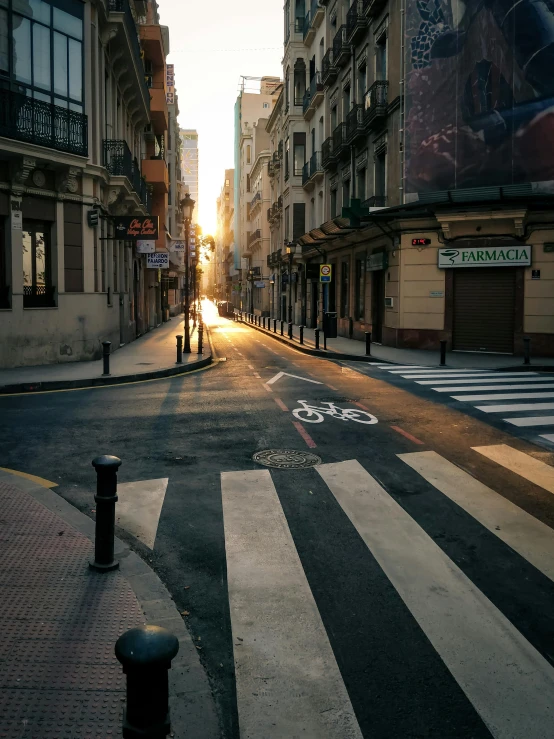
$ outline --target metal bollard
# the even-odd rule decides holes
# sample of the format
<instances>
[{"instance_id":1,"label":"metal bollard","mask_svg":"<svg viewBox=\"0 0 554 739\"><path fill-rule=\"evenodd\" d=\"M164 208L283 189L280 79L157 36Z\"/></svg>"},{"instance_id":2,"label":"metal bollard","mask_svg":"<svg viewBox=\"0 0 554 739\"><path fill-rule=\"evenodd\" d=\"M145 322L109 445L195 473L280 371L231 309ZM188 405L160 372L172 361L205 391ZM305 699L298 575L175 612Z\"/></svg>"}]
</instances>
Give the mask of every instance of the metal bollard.
<instances>
[{"instance_id":1,"label":"metal bollard","mask_svg":"<svg viewBox=\"0 0 554 739\"><path fill-rule=\"evenodd\" d=\"M177 342L177 364L181 364L183 360L182 358L183 352L183 336L179 334L176 338Z\"/></svg>"},{"instance_id":2,"label":"metal bollard","mask_svg":"<svg viewBox=\"0 0 554 739\"><path fill-rule=\"evenodd\" d=\"M284 322L285 321L281 320L280 333L281 336L285 335L284 334Z\"/></svg>"},{"instance_id":3,"label":"metal bollard","mask_svg":"<svg viewBox=\"0 0 554 739\"><path fill-rule=\"evenodd\" d=\"M276 333L277 333L277 319L273 319L273 332Z\"/></svg>"},{"instance_id":4,"label":"metal bollard","mask_svg":"<svg viewBox=\"0 0 554 739\"><path fill-rule=\"evenodd\" d=\"M120 563L114 557L115 505L118 499L117 492L117 472L121 464L121 460L115 456L103 455L94 459L92 463L97 475L97 489L95 497L96 506L95 555L94 561L89 563L90 568L100 572L105 572L117 569Z\"/></svg>"},{"instance_id":5,"label":"metal bollard","mask_svg":"<svg viewBox=\"0 0 554 739\"><path fill-rule=\"evenodd\" d=\"M198 348L197 352L200 356L203 352L203 326L201 323L198 327Z\"/></svg>"},{"instance_id":6,"label":"metal bollard","mask_svg":"<svg viewBox=\"0 0 554 739\"><path fill-rule=\"evenodd\" d=\"M110 376L110 362L111 342L109 341L102 342L103 352L103 376Z\"/></svg>"},{"instance_id":7,"label":"metal bollard","mask_svg":"<svg viewBox=\"0 0 554 739\"><path fill-rule=\"evenodd\" d=\"M315 349L319 351L320 346L319 341L320 343L320 330L321 329L317 328L314 330L315 344Z\"/></svg>"},{"instance_id":8,"label":"metal bollard","mask_svg":"<svg viewBox=\"0 0 554 739\"><path fill-rule=\"evenodd\" d=\"M371 356L371 332L365 332L366 350L365 352L366 356Z\"/></svg>"},{"instance_id":9,"label":"metal bollard","mask_svg":"<svg viewBox=\"0 0 554 739\"><path fill-rule=\"evenodd\" d=\"M288 337L291 341L293 338L293 324L294 323L290 322L288 324Z\"/></svg>"},{"instance_id":10,"label":"metal bollard","mask_svg":"<svg viewBox=\"0 0 554 739\"><path fill-rule=\"evenodd\" d=\"M302 324L299 328L299 343L302 344L304 343L304 327Z\"/></svg>"},{"instance_id":11,"label":"metal bollard","mask_svg":"<svg viewBox=\"0 0 554 739\"><path fill-rule=\"evenodd\" d=\"M446 351L447 341L445 340L440 340L440 366L445 366L446 364Z\"/></svg>"},{"instance_id":12,"label":"metal bollard","mask_svg":"<svg viewBox=\"0 0 554 739\"><path fill-rule=\"evenodd\" d=\"M529 366L530 362L530 337L523 337L524 347L524 364Z\"/></svg>"},{"instance_id":13,"label":"metal bollard","mask_svg":"<svg viewBox=\"0 0 554 739\"><path fill-rule=\"evenodd\" d=\"M122 735L124 739L161 739L168 736L171 730L169 706L168 674L172 661L179 651L179 641L172 633L161 627L150 625L128 630L117 640L114 654L123 667L123 672L127 677L126 708L123 720L123 730Z\"/></svg>"},{"instance_id":14,"label":"metal bollard","mask_svg":"<svg viewBox=\"0 0 554 739\"><path fill-rule=\"evenodd\" d=\"M263 327L265 330L266 326L266 320L265 315L264 317L262 317Z\"/></svg>"}]
</instances>

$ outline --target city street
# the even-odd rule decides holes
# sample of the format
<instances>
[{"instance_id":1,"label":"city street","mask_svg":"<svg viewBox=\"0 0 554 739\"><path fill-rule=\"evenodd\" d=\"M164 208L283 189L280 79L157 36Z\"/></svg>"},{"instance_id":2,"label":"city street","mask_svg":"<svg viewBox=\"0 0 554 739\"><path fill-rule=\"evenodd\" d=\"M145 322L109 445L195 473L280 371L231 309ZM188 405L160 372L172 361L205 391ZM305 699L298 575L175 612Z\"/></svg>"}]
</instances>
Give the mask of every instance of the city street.
<instances>
[{"instance_id":1,"label":"city street","mask_svg":"<svg viewBox=\"0 0 554 739\"><path fill-rule=\"evenodd\" d=\"M507 394L542 392L542 412L554 407L554 375L538 374L452 372L326 360L301 354L251 326L218 317L212 303L204 303L204 314L217 363L190 375L126 385L0 397L0 466L56 482L55 491L90 517L95 516L93 457L107 453L121 457L118 533L158 572L182 614L210 680L224 739L473 738L536 739L552 736L554 721L554 438L551 427L505 422L525 410L482 411L496 396L503 405L521 402Z\"/></svg>"}]
</instances>

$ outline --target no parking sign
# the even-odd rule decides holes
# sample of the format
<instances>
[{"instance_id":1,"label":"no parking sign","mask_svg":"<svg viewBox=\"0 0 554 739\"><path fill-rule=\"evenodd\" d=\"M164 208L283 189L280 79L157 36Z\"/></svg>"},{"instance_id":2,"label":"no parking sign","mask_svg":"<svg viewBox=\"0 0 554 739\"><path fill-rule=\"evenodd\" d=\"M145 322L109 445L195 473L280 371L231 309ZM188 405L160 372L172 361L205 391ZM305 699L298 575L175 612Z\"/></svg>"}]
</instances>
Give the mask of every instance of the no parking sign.
<instances>
[{"instance_id":1,"label":"no parking sign","mask_svg":"<svg viewBox=\"0 0 554 739\"><path fill-rule=\"evenodd\" d=\"M331 265L327 264L321 264L320 267L320 282L325 283L331 282L332 273L332 269Z\"/></svg>"}]
</instances>

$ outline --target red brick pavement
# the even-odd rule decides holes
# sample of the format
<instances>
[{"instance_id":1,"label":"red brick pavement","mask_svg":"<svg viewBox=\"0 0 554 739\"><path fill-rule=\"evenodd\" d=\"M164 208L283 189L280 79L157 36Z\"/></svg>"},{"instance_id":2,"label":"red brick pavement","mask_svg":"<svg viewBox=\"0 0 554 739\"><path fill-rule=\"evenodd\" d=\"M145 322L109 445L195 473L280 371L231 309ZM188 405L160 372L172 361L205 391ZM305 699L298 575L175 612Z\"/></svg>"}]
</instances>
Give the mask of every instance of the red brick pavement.
<instances>
[{"instance_id":1,"label":"red brick pavement","mask_svg":"<svg viewBox=\"0 0 554 739\"><path fill-rule=\"evenodd\" d=\"M118 572L100 574L89 570L88 563L93 555L93 546L89 540L27 494L12 486L0 483L0 739L104 739L121 736L121 721L124 702L124 680L121 668L114 655L114 643L125 630L144 623L144 617L135 595L126 579Z\"/></svg>"}]
</instances>

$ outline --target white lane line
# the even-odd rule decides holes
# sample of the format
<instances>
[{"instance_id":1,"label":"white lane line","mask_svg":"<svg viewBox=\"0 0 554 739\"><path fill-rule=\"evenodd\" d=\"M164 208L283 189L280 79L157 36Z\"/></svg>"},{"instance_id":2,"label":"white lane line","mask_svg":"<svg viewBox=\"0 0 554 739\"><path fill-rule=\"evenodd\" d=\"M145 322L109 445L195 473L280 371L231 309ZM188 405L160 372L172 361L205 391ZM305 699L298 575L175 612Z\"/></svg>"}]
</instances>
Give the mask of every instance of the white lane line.
<instances>
[{"instance_id":1,"label":"white lane line","mask_svg":"<svg viewBox=\"0 0 554 739\"><path fill-rule=\"evenodd\" d=\"M554 443L554 434L544 434L539 436L542 438L553 443Z\"/></svg>"},{"instance_id":2,"label":"white lane line","mask_svg":"<svg viewBox=\"0 0 554 739\"><path fill-rule=\"evenodd\" d=\"M385 365L376 365L380 368L385 369L389 369L391 373L398 371L404 371L412 369L424 369L426 370L431 369L425 366L417 365L411 365L403 366L387 364Z\"/></svg>"},{"instance_id":3,"label":"white lane line","mask_svg":"<svg viewBox=\"0 0 554 739\"><path fill-rule=\"evenodd\" d=\"M554 416L533 416L531 417L507 418L501 419L504 421L518 427L526 427L550 425L554 424Z\"/></svg>"},{"instance_id":4,"label":"white lane line","mask_svg":"<svg viewBox=\"0 0 554 739\"><path fill-rule=\"evenodd\" d=\"M439 375L439 374L450 375L455 373L464 374L471 374L475 373L486 374L490 374L491 370L483 370L475 369L471 370L455 369L450 370L444 369L436 369L427 368L423 369L415 370L410 374L419 375L423 375L428 373L432 376ZM396 370L391 370L391 374L400 374L407 371L406 369Z\"/></svg>"},{"instance_id":5,"label":"white lane line","mask_svg":"<svg viewBox=\"0 0 554 739\"><path fill-rule=\"evenodd\" d=\"M411 373L409 374L405 374L399 375L403 378L408 379L422 379L435 378L439 380L443 379L448 380L460 378L476 378L491 377L490 373L468 373L460 374L456 373L450 374L444 374L440 373L434 374L428 374L416 375Z\"/></svg>"},{"instance_id":6,"label":"white lane line","mask_svg":"<svg viewBox=\"0 0 554 739\"><path fill-rule=\"evenodd\" d=\"M499 739L522 737L529 739L542 739L550 734L554 717L554 670L510 622L461 571L409 515L365 470L356 460L322 465L315 468L325 481L393 585L432 644L493 735Z\"/></svg>"},{"instance_id":7,"label":"white lane line","mask_svg":"<svg viewBox=\"0 0 554 739\"><path fill-rule=\"evenodd\" d=\"M477 409L487 413L511 412L526 411L554 410L554 403L526 403L522 404L507 404L483 406L475 406Z\"/></svg>"},{"instance_id":8,"label":"white lane line","mask_svg":"<svg viewBox=\"0 0 554 739\"><path fill-rule=\"evenodd\" d=\"M485 385L478 385L471 387L466 387L457 385L446 387L433 387L430 389L440 392L457 392L503 390L537 390L554 389L554 383L549 384L542 384L533 386L516 384L510 385L495 385L491 386Z\"/></svg>"},{"instance_id":9,"label":"white lane line","mask_svg":"<svg viewBox=\"0 0 554 739\"><path fill-rule=\"evenodd\" d=\"M490 394L466 395L462 395L452 396L454 400L465 401L513 400L535 399L542 398L554 398L554 392L531 392L529 393L502 393L498 394L494 393Z\"/></svg>"},{"instance_id":10,"label":"white lane line","mask_svg":"<svg viewBox=\"0 0 554 739\"><path fill-rule=\"evenodd\" d=\"M495 535L548 577L554 581L554 530L541 522L493 490L484 485L473 477L433 451L396 455L436 488L456 503Z\"/></svg>"},{"instance_id":11,"label":"white lane line","mask_svg":"<svg viewBox=\"0 0 554 739\"><path fill-rule=\"evenodd\" d=\"M480 378L479 380L473 379L463 379L455 380L459 384L488 383L512 383L516 381L519 382L552 382L552 377L530 377L510 376L503 373L501 377L497 376L484 379ZM417 384L428 385L437 384L439 385L448 383L452 380L446 379L444 380L428 380L416 381Z\"/></svg>"},{"instance_id":12,"label":"white lane line","mask_svg":"<svg viewBox=\"0 0 554 739\"><path fill-rule=\"evenodd\" d=\"M332 649L291 535L275 488L268 470L221 473L228 586L235 661L236 686L241 737L304 737L311 739L363 739Z\"/></svg>"},{"instance_id":13,"label":"white lane line","mask_svg":"<svg viewBox=\"0 0 554 739\"><path fill-rule=\"evenodd\" d=\"M530 456L507 445L502 444L500 445L492 445L480 447L472 447L473 450L529 481L554 494L554 468Z\"/></svg>"}]
</instances>

